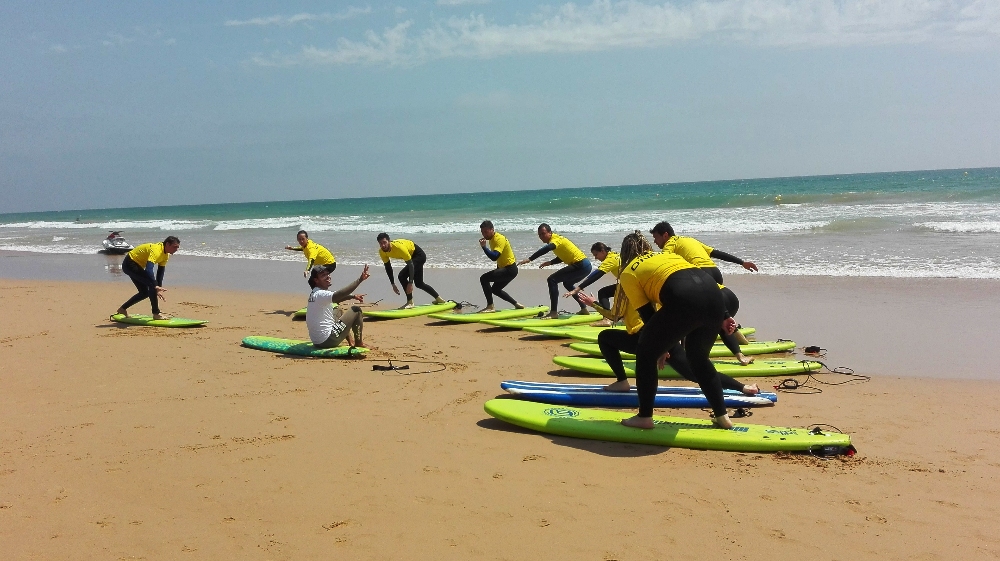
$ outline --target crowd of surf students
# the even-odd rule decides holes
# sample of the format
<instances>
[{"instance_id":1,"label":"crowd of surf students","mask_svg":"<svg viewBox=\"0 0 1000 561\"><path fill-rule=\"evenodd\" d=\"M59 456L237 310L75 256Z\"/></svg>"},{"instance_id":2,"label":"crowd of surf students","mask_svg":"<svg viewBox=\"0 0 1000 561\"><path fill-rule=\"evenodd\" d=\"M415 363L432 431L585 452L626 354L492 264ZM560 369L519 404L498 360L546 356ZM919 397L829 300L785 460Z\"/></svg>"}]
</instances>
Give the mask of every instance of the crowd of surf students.
<instances>
[{"instance_id":1,"label":"crowd of surf students","mask_svg":"<svg viewBox=\"0 0 1000 561\"><path fill-rule=\"evenodd\" d=\"M718 428L732 428L723 399L723 389L734 389L753 396L760 390L754 385L745 385L716 371L708 356L718 336L743 365L751 362L739 351L743 338L735 329L739 300L723 283L723 277L713 258L737 264L756 272L756 265L691 238L677 235L669 223L659 222L649 231L659 251L654 250L643 232L636 230L623 238L618 253L601 241L591 245L591 254L600 264L596 269L577 245L542 222L536 232L543 245L527 258L517 261L509 241L487 220L480 225L480 247L496 267L479 277L487 304L479 313L495 312L494 295L518 309L525 307L504 290L517 276L518 268L551 253L552 257L540 263L540 267L560 266L547 280L550 302L548 318L557 319L560 291L579 305L579 313L589 315L591 306L605 318L595 325L606 327L622 321L624 329L603 329L597 339L602 353L618 379L605 388L609 391L631 391L620 355L624 352L636 355L635 375L639 404L638 414L621 422L628 427L653 429L652 415L659 370L669 364L679 375L700 385L712 409L712 421ZM305 276L311 289L308 302L307 323L312 344L322 348L337 346L346 340L351 346L362 346L363 313L356 305L343 312L335 304L352 299L363 304L365 295L353 293L369 275L367 264L359 278L338 291L329 291L337 260L331 251L310 239L306 230L297 232L298 246L285 246L287 250L301 251L306 259ZM164 300L163 276L168 258L179 248L180 241L171 235L161 243L142 244L125 255L122 268L139 291L117 310L126 316L130 306L148 297L155 319L166 318L159 310L157 300ZM436 304L446 302L433 287L423 281L426 254L415 242L379 233L376 238L380 256L394 293L399 295L401 285L407 297L403 309L412 308L414 287L428 293ZM582 291L608 273L618 281L599 290L596 297ZM392 258L404 262L396 277L391 264Z\"/></svg>"}]
</instances>

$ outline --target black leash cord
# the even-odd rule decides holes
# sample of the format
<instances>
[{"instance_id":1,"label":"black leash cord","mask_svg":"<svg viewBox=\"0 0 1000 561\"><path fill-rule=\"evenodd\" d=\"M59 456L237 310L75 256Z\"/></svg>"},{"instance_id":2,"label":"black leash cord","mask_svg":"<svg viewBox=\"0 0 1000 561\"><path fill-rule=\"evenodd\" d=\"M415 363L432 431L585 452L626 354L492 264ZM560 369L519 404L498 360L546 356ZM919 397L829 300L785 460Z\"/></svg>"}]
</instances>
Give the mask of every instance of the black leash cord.
<instances>
[{"instance_id":1,"label":"black leash cord","mask_svg":"<svg viewBox=\"0 0 1000 561\"><path fill-rule=\"evenodd\" d=\"M437 361L403 360L396 360L397 363L404 363L401 365L395 365L393 359L388 359L388 366L377 364L372 365L372 371L384 371L384 375L391 375L408 376L431 373L440 372L446 370L447 366L445 363ZM399 371L410 369L410 364L428 364L439 365L440 368L404 373ZM394 374L387 374L391 372Z\"/></svg>"},{"instance_id":2,"label":"black leash cord","mask_svg":"<svg viewBox=\"0 0 1000 561\"><path fill-rule=\"evenodd\" d=\"M811 381L821 385L830 385L834 386L857 382L866 382L870 381L870 376L857 374L850 367L837 367L832 369L822 362L809 360L801 360L800 363L818 362L829 374L836 374L848 377L848 379L837 382L829 382L818 379L810 372L806 374L806 378L800 382L800 381L794 378L787 378L774 387L778 391L801 394L805 395L822 393L823 389L807 384ZM803 389L807 391L799 391Z\"/></svg>"}]
</instances>

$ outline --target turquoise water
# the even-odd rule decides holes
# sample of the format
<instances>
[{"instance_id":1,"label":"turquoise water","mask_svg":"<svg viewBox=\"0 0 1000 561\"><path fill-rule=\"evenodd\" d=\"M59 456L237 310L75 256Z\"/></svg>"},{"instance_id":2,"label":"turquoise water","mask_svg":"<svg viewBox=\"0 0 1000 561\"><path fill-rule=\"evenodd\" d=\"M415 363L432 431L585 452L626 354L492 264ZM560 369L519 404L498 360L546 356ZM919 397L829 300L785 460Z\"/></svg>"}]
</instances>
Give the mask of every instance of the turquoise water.
<instances>
[{"instance_id":1,"label":"turquoise water","mask_svg":"<svg viewBox=\"0 0 1000 561\"><path fill-rule=\"evenodd\" d=\"M572 189L391 197L86 210L0 215L0 249L46 253L94 253L108 230L124 230L126 238L136 243L161 239L170 233L182 238L181 254L247 259L300 260L302 255L281 249L293 243L296 230L305 229L346 263L372 262L376 258L374 235L381 231L415 240L429 255L429 266L479 268L490 266L478 247L478 223L489 218L510 238L519 255L528 255L540 245L534 231L544 221L586 250L597 240L617 246L623 235L634 229L647 230L659 220L669 220L678 232L756 262L765 274L895 276L1000 278L1000 168L987 168L627 186L588 187Z\"/></svg>"}]
</instances>

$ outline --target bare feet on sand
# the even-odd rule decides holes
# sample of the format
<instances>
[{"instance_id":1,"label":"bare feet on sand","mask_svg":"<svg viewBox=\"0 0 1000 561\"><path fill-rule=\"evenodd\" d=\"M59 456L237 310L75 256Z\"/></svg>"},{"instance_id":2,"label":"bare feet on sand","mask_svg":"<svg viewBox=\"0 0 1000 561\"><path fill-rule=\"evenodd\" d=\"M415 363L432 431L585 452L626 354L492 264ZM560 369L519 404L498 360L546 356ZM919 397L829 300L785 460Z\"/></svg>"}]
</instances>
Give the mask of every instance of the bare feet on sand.
<instances>
[{"instance_id":1,"label":"bare feet on sand","mask_svg":"<svg viewBox=\"0 0 1000 561\"><path fill-rule=\"evenodd\" d=\"M754 362L754 359L746 356L742 353L737 353L736 358L740 363L741 365L746 366Z\"/></svg>"},{"instance_id":2,"label":"bare feet on sand","mask_svg":"<svg viewBox=\"0 0 1000 561\"><path fill-rule=\"evenodd\" d=\"M604 388L605 391L618 392L627 392L631 391L631 386L628 380L620 380L606 386Z\"/></svg>"},{"instance_id":3,"label":"bare feet on sand","mask_svg":"<svg viewBox=\"0 0 1000 561\"><path fill-rule=\"evenodd\" d=\"M641 417L637 415L630 418L621 420L622 425L633 428L646 429L650 429L655 428L651 417Z\"/></svg>"},{"instance_id":4,"label":"bare feet on sand","mask_svg":"<svg viewBox=\"0 0 1000 561\"><path fill-rule=\"evenodd\" d=\"M755 384L745 385L742 391L743 395L752 396L756 395L760 393L759 387Z\"/></svg>"}]
</instances>

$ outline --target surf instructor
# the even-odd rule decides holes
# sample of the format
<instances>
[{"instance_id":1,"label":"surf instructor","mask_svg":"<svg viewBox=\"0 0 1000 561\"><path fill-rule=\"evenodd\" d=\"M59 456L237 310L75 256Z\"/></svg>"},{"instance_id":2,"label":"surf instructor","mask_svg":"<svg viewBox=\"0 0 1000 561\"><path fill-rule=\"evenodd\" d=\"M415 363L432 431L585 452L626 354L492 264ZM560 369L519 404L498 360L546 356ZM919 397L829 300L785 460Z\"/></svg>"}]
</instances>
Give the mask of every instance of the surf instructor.
<instances>
[{"instance_id":1,"label":"surf instructor","mask_svg":"<svg viewBox=\"0 0 1000 561\"><path fill-rule=\"evenodd\" d=\"M170 256L176 252L180 244L179 238L169 235L163 242L141 244L127 253L122 263L122 270L132 281L138 292L120 306L116 313L128 316L127 310L131 306L148 297L151 303L153 318L158 320L163 319L170 319L167 315L160 313L157 299L165 301L165 295L166 289L162 287L165 272L165 268ZM158 266L155 274L153 273L154 265Z\"/></svg>"},{"instance_id":2,"label":"surf instructor","mask_svg":"<svg viewBox=\"0 0 1000 561\"><path fill-rule=\"evenodd\" d=\"M394 258L404 261L404 266L400 271L398 277L405 290L407 303L399 309L409 309L414 307L412 294L414 285L434 297L434 304L445 303L434 288L423 282L423 266L426 261L426 255L423 250L412 241L404 239L391 240L388 234L383 232L377 235L377 241L379 245L379 254L395 294L401 294L396 284L390 259Z\"/></svg>"}]
</instances>

